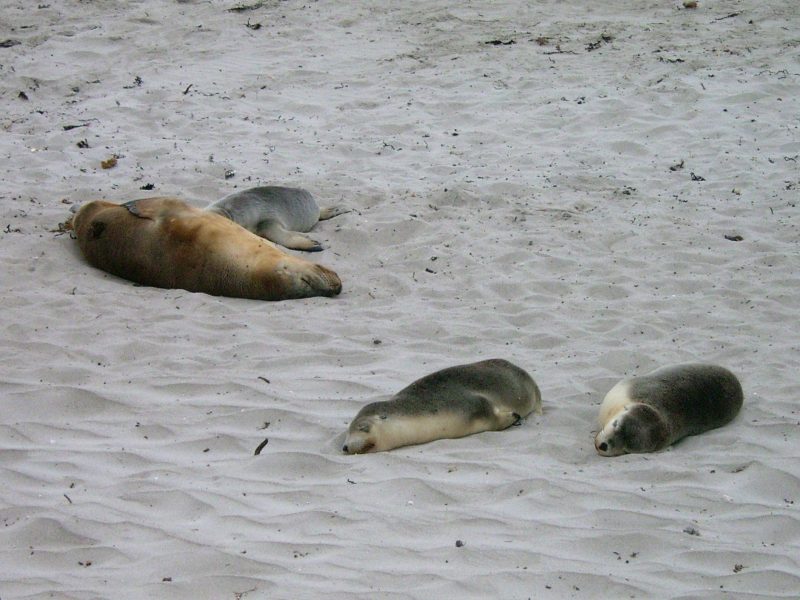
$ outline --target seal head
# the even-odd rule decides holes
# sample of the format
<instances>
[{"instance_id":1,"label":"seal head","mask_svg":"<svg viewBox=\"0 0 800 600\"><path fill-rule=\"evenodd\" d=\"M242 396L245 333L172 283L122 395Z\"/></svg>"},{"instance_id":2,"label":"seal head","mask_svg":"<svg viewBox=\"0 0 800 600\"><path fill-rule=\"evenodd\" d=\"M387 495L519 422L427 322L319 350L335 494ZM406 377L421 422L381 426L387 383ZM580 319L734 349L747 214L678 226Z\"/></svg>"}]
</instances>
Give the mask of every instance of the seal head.
<instances>
[{"instance_id":1,"label":"seal head","mask_svg":"<svg viewBox=\"0 0 800 600\"><path fill-rule=\"evenodd\" d=\"M596 435L595 446L598 453L603 456L617 456L627 453L640 453L653 452L665 446L669 440L669 427L657 410L645 404L632 404L627 406Z\"/></svg>"}]
</instances>

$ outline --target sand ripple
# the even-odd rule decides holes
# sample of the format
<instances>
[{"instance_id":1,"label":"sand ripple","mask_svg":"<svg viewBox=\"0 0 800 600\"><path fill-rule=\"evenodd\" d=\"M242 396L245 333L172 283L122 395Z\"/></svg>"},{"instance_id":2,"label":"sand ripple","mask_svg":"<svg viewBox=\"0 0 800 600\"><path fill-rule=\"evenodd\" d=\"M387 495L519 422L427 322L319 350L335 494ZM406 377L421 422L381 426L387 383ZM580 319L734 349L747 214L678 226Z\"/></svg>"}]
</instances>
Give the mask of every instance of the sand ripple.
<instances>
[{"instance_id":1,"label":"sand ripple","mask_svg":"<svg viewBox=\"0 0 800 600\"><path fill-rule=\"evenodd\" d=\"M265 2L247 12L231 12L234 2L4 3L0 50L4 171L0 205L0 298L3 308L0 384L0 594L4 598L597 598L792 598L800 587L797 343L797 167L800 84L793 35L800 27L792 2L702 2L696 11L667 3L353 3ZM354 211L320 224L313 235L328 249L310 258L335 268L345 284L340 298L263 303L135 286L87 266L70 236L56 231L72 205L101 196L120 201L152 194L179 194L200 206L236 189L262 183L302 184L325 204L342 203ZM542 388L545 412L512 429L367 456L341 455L342 434L357 410L435 369L497 355L528 368ZM742 376L745 408L735 423L655 455L600 459L591 443L598 403L618 378L671 362L703 359L723 363ZM99 165L113 155L119 160L112 170Z\"/></svg>"}]
</instances>

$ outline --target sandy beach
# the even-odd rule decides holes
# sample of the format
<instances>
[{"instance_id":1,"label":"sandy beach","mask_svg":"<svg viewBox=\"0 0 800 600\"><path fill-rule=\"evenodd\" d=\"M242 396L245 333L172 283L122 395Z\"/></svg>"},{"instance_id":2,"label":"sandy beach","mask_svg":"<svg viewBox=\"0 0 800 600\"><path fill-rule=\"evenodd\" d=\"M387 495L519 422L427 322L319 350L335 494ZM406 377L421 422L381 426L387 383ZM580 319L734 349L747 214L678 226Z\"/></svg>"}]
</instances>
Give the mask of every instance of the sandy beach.
<instances>
[{"instance_id":1,"label":"sandy beach","mask_svg":"<svg viewBox=\"0 0 800 600\"><path fill-rule=\"evenodd\" d=\"M0 157L0 302L0 599L9 599L504 598L797 598L800 590L800 228L800 12L794 0L702 0L691 10L680 1L330 2L197 0L165 1L0 0ZM266 184L304 187L323 205L344 204L351 212L318 224L313 233L326 250L302 256L336 270L344 284L340 297L265 302L138 286L90 267L61 225L81 202L175 195L201 207L231 192ZM440 368L497 356L527 369L541 388L544 412L506 430L364 455L342 454L343 433L359 409ZM619 378L690 360L717 363L738 374L746 396L734 422L654 454L601 458L593 447L599 403Z\"/></svg>"}]
</instances>

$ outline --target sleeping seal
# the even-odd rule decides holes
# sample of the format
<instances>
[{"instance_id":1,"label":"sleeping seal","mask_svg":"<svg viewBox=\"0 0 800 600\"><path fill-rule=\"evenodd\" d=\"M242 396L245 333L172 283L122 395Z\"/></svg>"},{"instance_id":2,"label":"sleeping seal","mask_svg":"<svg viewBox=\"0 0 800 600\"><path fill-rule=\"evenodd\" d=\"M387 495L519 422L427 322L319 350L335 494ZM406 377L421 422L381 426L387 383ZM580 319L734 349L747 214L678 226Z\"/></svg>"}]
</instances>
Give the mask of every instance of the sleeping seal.
<instances>
[{"instance_id":1,"label":"sleeping seal","mask_svg":"<svg viewBox=\"0 0 800 600\"><path fill-rule=\"evenodd\" d=\"M328 219L350 211L339 206L320 209L311 194L304 189L275 186L261 186L233 193L207 206L206 210L226 217L257 235L288 248L309 251L319 251L323 249L320 243L300 233L310 231L318 221Z\"/></svg>"},{"instance_id":2,"label":"sleeping seal","mask_svg":"<svg viewBox=\"0 0 800 600\"><path fill-rule=\"evenodd\" d=\"M85 258L93 266L140 284L164 288L178 288L215 295L268 300L278 300L316 296L334 296L341 291L341 280L333 271L300 258L286 254L272 244L222 216L193 207L178 199L158 197L131 201L122 205L100 200L90 202L82 206L72 219L71 225Z\"/></svg>"},{"instance_id":3,"label":"sleeping seal","mask_svg":"<svg viewBox=\"0 0 800 600\"><path fill-rule=\"evenodd\" d=\"M342 451L349 454L384 451L402 446L422 443L445 438L457 438L484 431L504 429L518 422L534 410L541 414L541 395L536 383L524 370L503 359L492 359L474 363L446 368L421 378L394 395L390 400L371 403L362 408L350 425Z\"/></svg>"},{"instance_id":4,"label":"sleeping seal","mask_svg":"<svg viewBox=\"0 0 800 600\"><path fill-rule=\"evenodd\" d=\"M596 451L603 456L616 456L628 453L644 453L662 450L680 439L722 426L735 418L743 403L742 387L734 374L722 367L709 364L683 364L663 367L643 376L622 379L606 395L600 407L599 418L600 431L595 438Z\"/></svg>"}]
</instances>

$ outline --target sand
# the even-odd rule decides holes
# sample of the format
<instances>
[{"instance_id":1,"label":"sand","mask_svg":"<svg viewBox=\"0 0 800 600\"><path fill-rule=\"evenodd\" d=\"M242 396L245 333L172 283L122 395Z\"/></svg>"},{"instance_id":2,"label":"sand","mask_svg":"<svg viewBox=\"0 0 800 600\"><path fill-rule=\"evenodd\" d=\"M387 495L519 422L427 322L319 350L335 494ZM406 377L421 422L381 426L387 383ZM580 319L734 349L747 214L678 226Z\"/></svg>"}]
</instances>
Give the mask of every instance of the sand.
<instances>
[{"instance_id":1,"label":"sand","mask_svg":"<svg viewBox=\"0 0 800 600\"><path fill-rule=\"evenodd\" d=\"M0 285L3 337L0 352L0 598L15 598L293 598L796 598L800 589L800 387L798 382L800 123L800 14L793 0L702 0L694 11L678 1L548 2L266 2L200 1L0 1L0 157ZM71 236L57 230L74 205L99 197L120 202L153 195L177 195L201 207L227 193L263 183L308 188L322 204L345 204L353 211L318 225L313 235L328 248L310 258L335 269L344 281L341 297L267 303L136 286L87 266ZM339 451L346 426L363 404L385 398L434 369L491 357L507 358L529 371L542 389L544 412L511 429L369 455L347 456ZM735 422L656 454L601 458L592 443L599 402L616 380L672 362L717 362L739 374L747 397Z\"/></svg>"}]
</instances>

